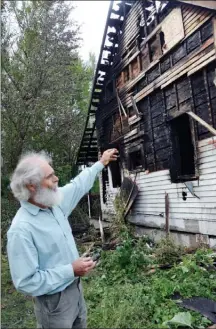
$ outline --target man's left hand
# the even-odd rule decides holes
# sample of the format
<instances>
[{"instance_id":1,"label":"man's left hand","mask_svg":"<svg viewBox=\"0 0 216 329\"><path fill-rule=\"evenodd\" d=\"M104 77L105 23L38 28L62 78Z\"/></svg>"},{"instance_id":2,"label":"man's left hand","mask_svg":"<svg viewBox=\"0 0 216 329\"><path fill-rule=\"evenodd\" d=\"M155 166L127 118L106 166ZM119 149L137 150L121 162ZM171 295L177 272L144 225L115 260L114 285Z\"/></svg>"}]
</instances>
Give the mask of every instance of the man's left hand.
<instances>
[{"instance_id":1,"label":"man's left hand","mask_svg":"<svg viewBox=\"0 0 216 329\"><path fill-rule=\"evenodd\" d=\"M118 156L118 152L119 153L117 149L109 149L107 150L103 153L101 158L100 160L104 166L108 165L110 161L116 161Z\"/></svg>"}]
</instances>

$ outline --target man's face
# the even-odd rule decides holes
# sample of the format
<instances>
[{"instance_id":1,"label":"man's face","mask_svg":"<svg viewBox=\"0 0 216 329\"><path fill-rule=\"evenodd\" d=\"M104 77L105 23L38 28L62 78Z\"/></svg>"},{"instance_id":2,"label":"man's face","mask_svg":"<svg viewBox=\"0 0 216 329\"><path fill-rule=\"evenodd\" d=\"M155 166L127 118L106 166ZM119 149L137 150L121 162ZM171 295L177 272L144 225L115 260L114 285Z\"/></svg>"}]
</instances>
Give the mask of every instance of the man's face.
<instances>
[{"instance_id":1,"label":"man's face","mask_svg":"<svg viewBox=\"0 0 216 329\"><path fill-rule=\"evenodd\" d=\"M39 187L37 187L33 196L32 195L32 200L38 204L45 207L51 207L60 204L62 199L62 194L60 190L58 188L58 178L55 174L53 169L48 163L44 161L39 164L43 170L44 176Z\"/></svg>"},{"instance_id":2,"label":"man's face","mask_svg":"<svg viewBox=\"0 0 216 329\"><path fill-rule=\"evenodd\" d=\"M54 171L52 167L46 162L45 162L41 165L44 172L44 177L41 183L41 188L45 188L56 191L58 186L58 182L59 180L57 176L56 176Z\"/></svg>"}]
</instances>

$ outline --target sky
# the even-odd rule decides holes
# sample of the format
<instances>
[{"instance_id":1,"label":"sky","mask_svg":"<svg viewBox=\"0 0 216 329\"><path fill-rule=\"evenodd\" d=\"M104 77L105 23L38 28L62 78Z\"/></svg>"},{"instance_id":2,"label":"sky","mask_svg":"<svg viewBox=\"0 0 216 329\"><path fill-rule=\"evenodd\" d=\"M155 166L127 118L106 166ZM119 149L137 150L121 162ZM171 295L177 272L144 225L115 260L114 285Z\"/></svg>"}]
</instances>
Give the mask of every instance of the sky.
<instances>
[{"instance_id":1,"label":"sky","mask_svg":"<svg viewBox=\"0 0 216 329\"><path fill-rule=\"evenodd\" d=\"M106 0L104 1L74 1L74 4L76 7L72 14L72 18L74 18L81 25L81 30L83 41L81 46L80 53L81 57L86 61L89 57L89 52L95 53L97 59L99 54L105 27L110 1Z\"/></svg>"}]
</instances>

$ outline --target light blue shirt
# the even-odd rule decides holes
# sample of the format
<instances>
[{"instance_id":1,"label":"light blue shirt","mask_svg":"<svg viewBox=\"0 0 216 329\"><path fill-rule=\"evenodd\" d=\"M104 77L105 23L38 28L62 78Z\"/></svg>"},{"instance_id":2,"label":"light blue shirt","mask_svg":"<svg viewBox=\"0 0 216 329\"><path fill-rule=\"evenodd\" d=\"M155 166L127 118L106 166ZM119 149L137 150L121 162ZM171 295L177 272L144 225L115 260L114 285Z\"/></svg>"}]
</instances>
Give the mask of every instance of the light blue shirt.
<instances>
[{"instance_id":1,"label":"light blue shirt","mask_svg":"<svg viewBox=\"0 0 216 329\"><path fill-rule=\"evenodd\" d=\"M60 188L63 193L63 200L60 206L55 206L50 209L42 209L28 202L21 202L21 206L15 216L7 233L7 248L10 270L13 282L17 290L25 294L33 296L38 296L46 294L53 294L63 290L75 280L72 264L79 256L68 219L68 217L79 201L93 186L96 176L104 167L102 163L98 161L92 167L84 169L79 175L68 184Z\"/></svg>"}]
</instances>

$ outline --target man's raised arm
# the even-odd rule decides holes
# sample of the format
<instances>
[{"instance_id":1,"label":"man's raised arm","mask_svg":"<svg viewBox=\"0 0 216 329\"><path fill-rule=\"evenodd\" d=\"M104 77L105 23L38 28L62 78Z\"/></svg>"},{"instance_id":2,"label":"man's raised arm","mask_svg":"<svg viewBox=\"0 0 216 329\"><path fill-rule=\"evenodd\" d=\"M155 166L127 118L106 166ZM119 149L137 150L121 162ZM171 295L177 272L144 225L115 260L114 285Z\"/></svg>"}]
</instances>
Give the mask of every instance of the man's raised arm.
<instances>
[{"instance_id":1,"label":"man's raised arm","mask_svg":"<svg viewBox=\"0 0 216 329\"><path fill-rule=\"evenodd\" d=\"M97 176L109 162L117 160L117 153L118 153L117 149L112 149L104 152L100 160L90 167L85 169L68 184L61 188L60 188L63 193L63 200L61 206L64 213L68 216L76 206L80 200L93 186L95 180Z\"/></svg>"}]
</instances>

